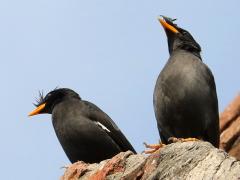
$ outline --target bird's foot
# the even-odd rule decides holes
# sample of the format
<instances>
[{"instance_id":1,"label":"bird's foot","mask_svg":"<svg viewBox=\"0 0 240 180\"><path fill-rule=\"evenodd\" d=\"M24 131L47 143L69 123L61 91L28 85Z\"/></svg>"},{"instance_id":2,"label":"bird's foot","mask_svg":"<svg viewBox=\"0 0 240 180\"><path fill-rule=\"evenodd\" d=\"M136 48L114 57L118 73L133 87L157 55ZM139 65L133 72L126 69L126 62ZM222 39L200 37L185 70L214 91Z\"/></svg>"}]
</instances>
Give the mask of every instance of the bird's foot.
<instances>
[{"instance_id":1,"label":"bird's foot","mask_svg":"<svg viewBox=\"0 0 240 180\"><path fill-rule=\"evenodd\" d=\"M143 153L148 154L152 154L159 150L161 148L165 146L166 146L166 145L162 143L156 144L148 144L144 142L145 143L143 143L145 147L151 149L149 150L144 150Z\"/></svg>"},{"instance_id":2,"label":"bird's foot","mask_svg":"<svg viewBox=\"0 0 240 180\"><path fill-rule=\"evenodd\" d=\"M168 140L169 143L183 142L195 141L199 141L199 139L195 138L182 138L170 137Z\"/></svg>"}]
</instances>

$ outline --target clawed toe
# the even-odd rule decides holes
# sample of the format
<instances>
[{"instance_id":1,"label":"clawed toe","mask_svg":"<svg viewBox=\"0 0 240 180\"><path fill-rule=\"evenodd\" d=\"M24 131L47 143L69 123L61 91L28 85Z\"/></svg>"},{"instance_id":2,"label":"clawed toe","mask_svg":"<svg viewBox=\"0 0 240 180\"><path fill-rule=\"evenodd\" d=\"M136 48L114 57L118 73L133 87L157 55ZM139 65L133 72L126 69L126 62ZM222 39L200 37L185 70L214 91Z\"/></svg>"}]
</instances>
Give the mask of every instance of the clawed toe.
<instances>
[{"instance_id":1,"label":"clawed toe","mask_svg":"<svg viewBox=\"0 0 240 180\"><path fill-rule=\"evenodd\" d=\"M145 143L143 143L145 147L151 149L149 150L144 150L143 153L148 154L152 154L159 150L160 149L166 145L162 143L156 144L148 144L144 142Z\"/></svg>"},{"instance_id":2,"label":"clawed toe","mask_svg":"<svg viewBox=\"0 0 240 180\"><path fill-rule=\"evenodd\" d=\"M199 141L199 139L195 138L182 138L170 137L168 140L169 143L183 142L195 141Z\"/></svg>"}]
</instances>

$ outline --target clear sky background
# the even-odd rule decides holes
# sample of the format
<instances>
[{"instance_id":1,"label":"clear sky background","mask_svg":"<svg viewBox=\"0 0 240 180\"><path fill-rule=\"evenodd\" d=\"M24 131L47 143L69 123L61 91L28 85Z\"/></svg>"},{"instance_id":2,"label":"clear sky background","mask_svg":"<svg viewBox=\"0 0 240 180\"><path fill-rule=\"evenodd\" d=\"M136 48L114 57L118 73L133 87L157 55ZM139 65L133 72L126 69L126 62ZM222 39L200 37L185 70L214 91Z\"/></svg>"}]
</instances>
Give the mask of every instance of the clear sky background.
<instances>
[{"instance_id":1,"label":"clear sky background","mask_svg":"<svg viewBox=\"0 0 240 180\"><path fill-rule=\"evenodd\" d=\"M58 86L71 88L80 94L83 99L93 102L108 114L118 125L139 153L143 150L142 142L155 143L159 139L152 103L153 90L158 75L169 57L165 33L156 18L160 14L178 19L178 25L190 31L201 46L203 50L202 54L203 60L211 69L215 77L219 102L220 112L236 96L240 89L239 79L240 75L239 69L240 63L239 43L240 21L239 1L235 0L223 1L211 1L207 0L197 1L188 0L182 1L138 0L107 0L103 1L95 0L82 1L78 0L9 0L0 2L0 56L1 98L0 159L1 179L20 179L49 180L58 179L63 173L62 166L69 163L55 135L51 121L51 115L41 115L30 118L26 115L34 108L32 104L38 95L38 90L42 90L46 93Z\"/></svg>"}]
</instances>

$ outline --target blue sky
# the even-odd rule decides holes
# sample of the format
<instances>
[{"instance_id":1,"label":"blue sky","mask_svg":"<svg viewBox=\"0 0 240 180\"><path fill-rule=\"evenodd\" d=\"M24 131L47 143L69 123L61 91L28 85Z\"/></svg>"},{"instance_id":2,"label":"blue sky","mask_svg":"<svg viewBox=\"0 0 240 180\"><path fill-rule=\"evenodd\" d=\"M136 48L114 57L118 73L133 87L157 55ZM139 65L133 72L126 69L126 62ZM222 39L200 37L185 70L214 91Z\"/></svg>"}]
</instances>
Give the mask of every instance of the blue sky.
<instances>
[{"instance_id":1,"label":"blue sky","mask_svg":"<svg viewBox=\"0 0 240 180\"><path fill-rule=\"evenodd\" d=\"M83 99L93 102L105 111L118 125L139 153L144 149L142 142L156 143L159 138L154 115L152 101L153 90L158 75L169 57L165 33L156 18L160 14L178 19L178 25L190 31L203 49L202 53L203 61L211 68L216 80L220 112L236 96L240 89L239 80L240 55L239 51L240 13L238 0L220 1L167 1L151 0L147 1L139 0L103 1L91 0L87 1L73 0L43 0L39 1L23 0L0 1L0 18L1 26L0 30L1 88L1 112L0 141L1 179L44 179L48 180L57 179L63 174L62 166L69 163L55 135L52 125L50 115L41 115L30 118L26 115L34 108L32 104L38 94L38 90L42 90L46 93L58 86L71 88L80 94Z\"/></svg>"}]
</instances>

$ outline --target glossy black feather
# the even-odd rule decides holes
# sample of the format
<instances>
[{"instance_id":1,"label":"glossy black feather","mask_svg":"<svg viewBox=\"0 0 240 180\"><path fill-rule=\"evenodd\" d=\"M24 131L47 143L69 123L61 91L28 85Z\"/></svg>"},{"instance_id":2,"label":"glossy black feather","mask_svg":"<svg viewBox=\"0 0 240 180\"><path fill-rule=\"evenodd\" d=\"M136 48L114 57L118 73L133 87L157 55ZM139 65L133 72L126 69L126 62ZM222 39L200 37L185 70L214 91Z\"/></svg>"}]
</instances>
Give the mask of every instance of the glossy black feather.
<instances>
[{"instance_id":1,"label":"glossy black feather","mask_svg":"<svg viewBox=\"0 0 240 180\"><path fill-rule=\"evenodd\" d=\"M202 61L200 54L201 48L197 42L193 38L190 33L183 29L172 23L173 26L178 29L180 33L175 34L166 29L165 30L168 38L169 48L171 48L170 53L170 58L158 77L155 87L153 99L154 99L154 108L161 140L165 143L167 143L168 138L173 137L184 138L193 137L211 142L214 146L219 147L219 125L218 102L214 78L210 70Z\"/></svg>"},{"instance_id":2,"label":"glossy black feather","mask_svg":"<svg viewBox=\"0 0 240 180\"><path fill-rule=\"evenodd\" d=\"M70 161L75 162L80 160L89 163L95 163L112 157L120 152L130 150L136 153L136 152L132 146L110 117L99 108L95 105L87 101L81 100L80 96L72 90L64 88L60 89L57 89L49 93L42 99L39 104L46 103L46 107L43 111L43 113L48 113L52 114L52 121L57 137Z\"/></svg>"}]
</instances>

